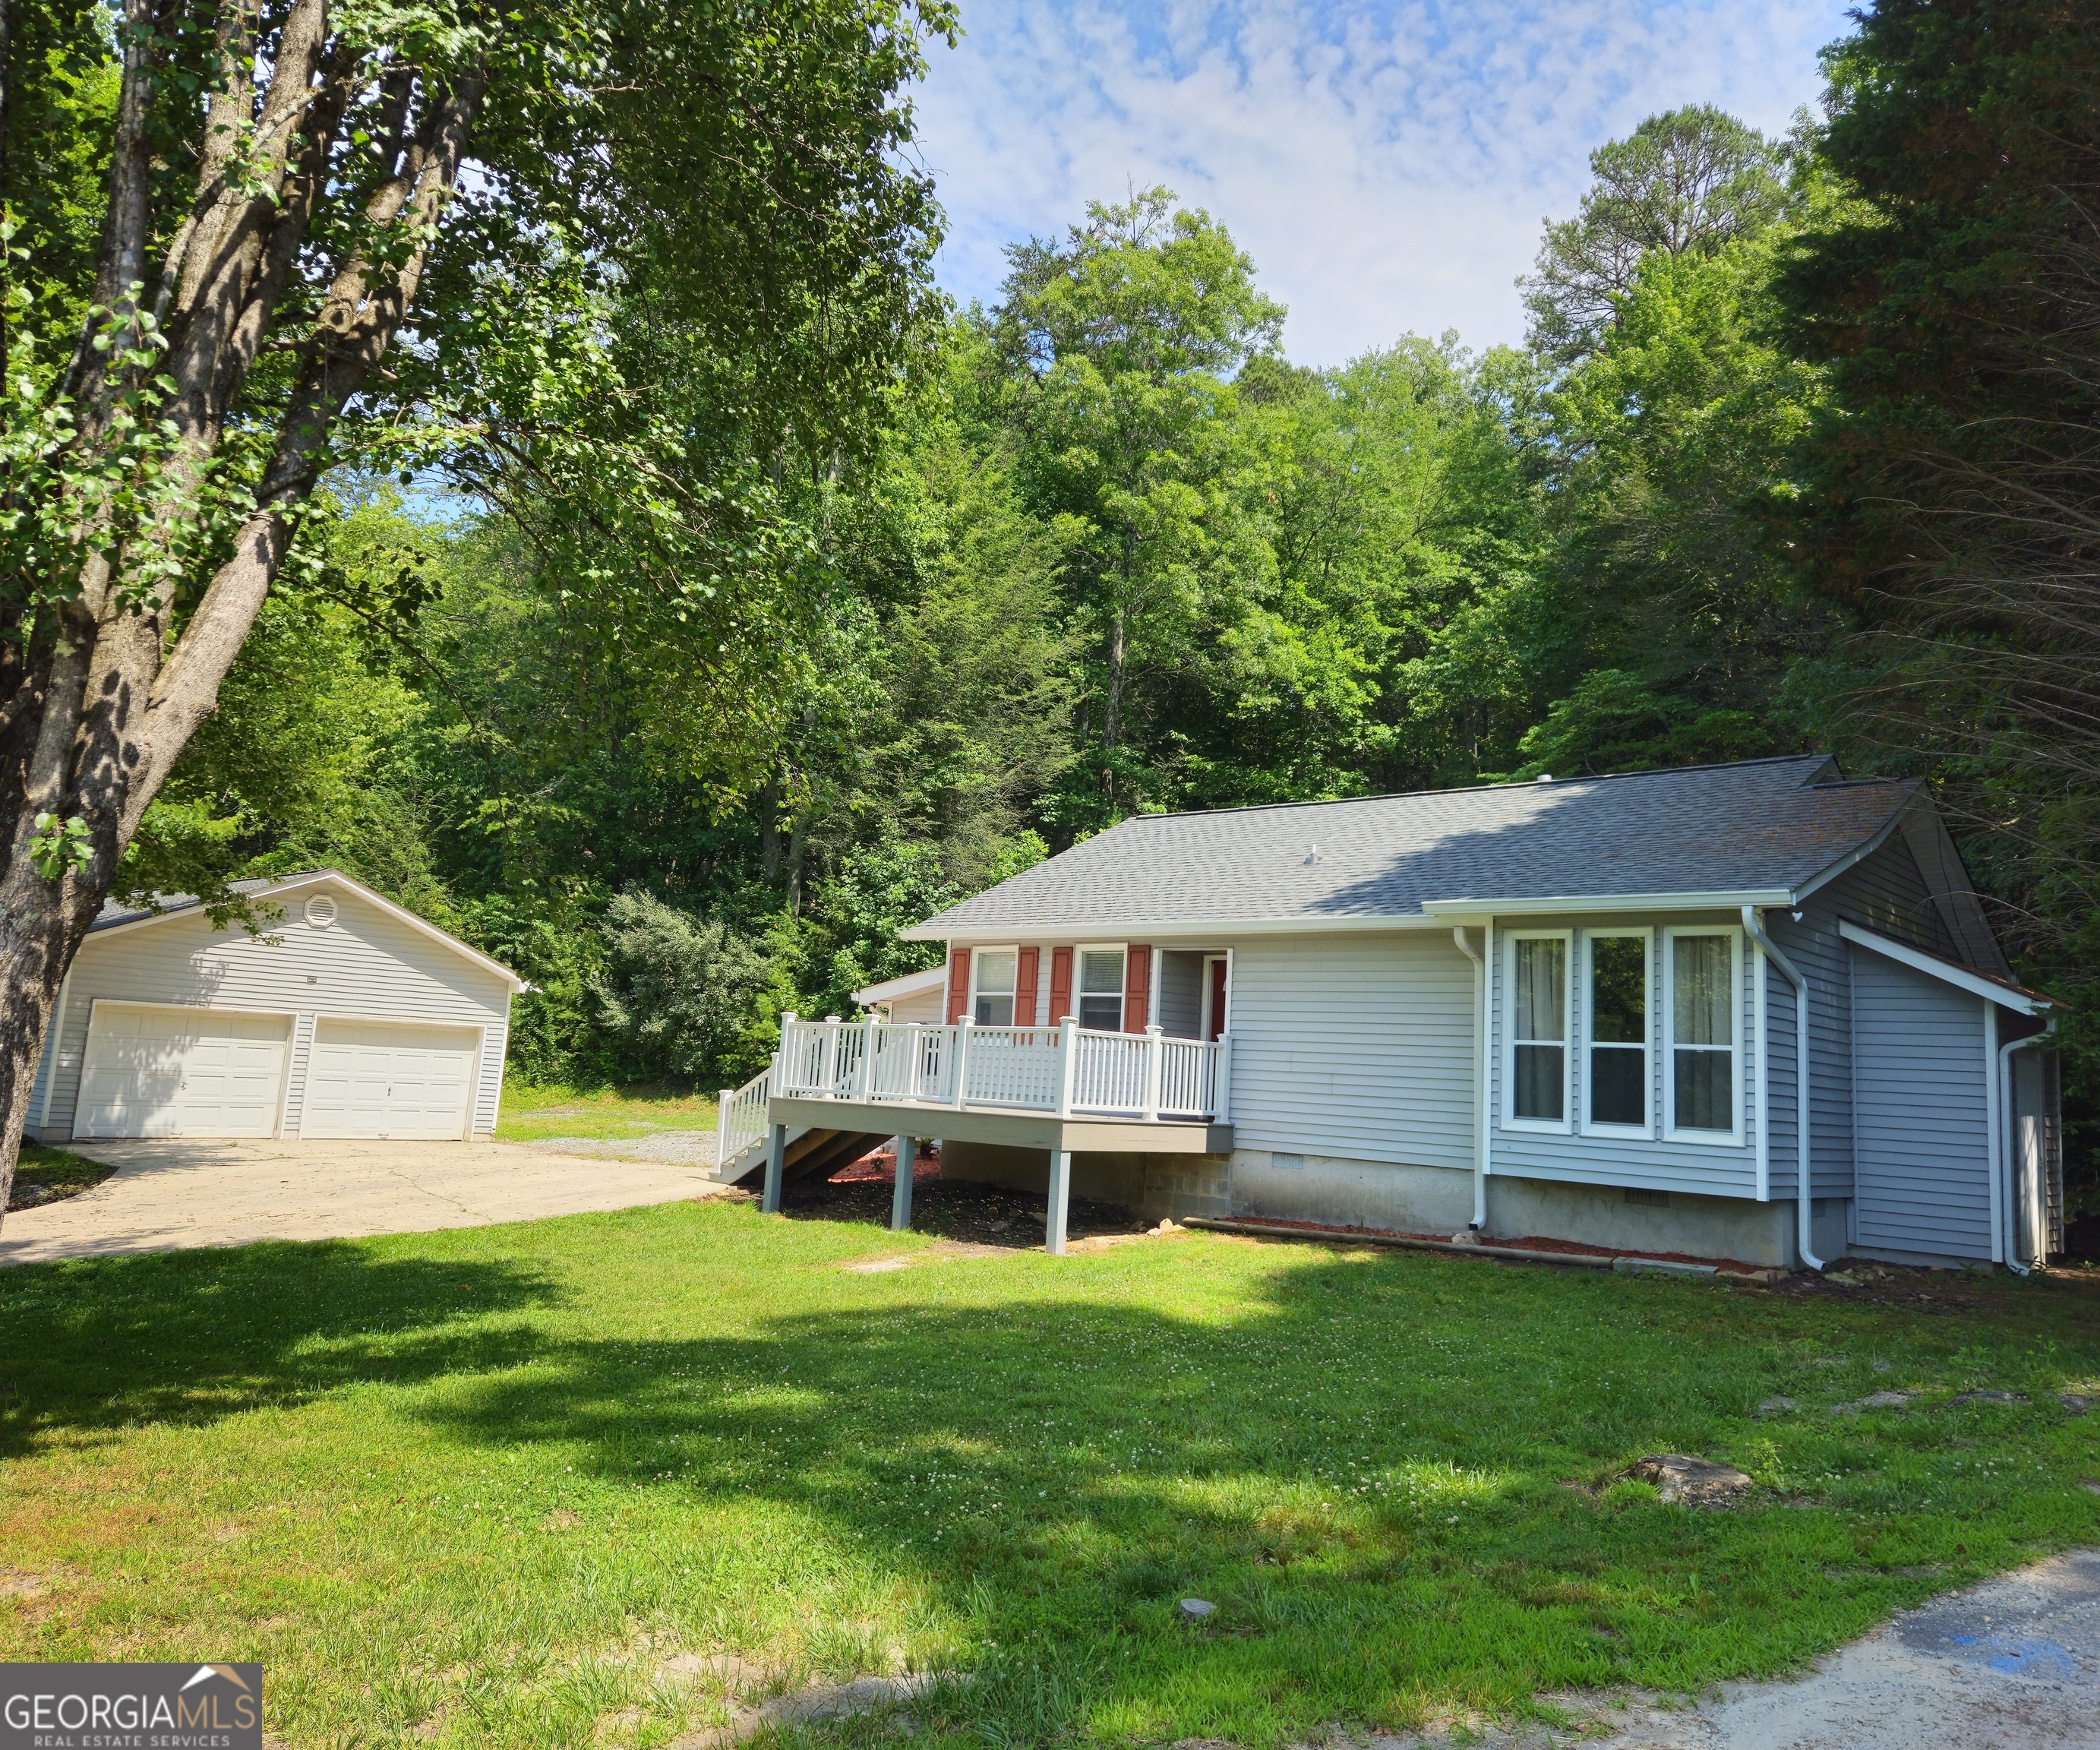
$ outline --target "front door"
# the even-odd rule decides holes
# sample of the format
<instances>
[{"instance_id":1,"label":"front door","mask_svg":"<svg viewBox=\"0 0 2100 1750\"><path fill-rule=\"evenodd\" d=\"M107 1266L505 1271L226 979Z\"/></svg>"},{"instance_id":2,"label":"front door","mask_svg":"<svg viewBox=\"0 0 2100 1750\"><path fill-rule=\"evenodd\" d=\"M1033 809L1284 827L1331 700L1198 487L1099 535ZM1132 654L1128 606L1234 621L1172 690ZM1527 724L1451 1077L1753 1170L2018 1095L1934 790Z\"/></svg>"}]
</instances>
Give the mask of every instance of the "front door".
<instances>
[{"instance_id":1,"label":"front door","mask_svg":"<svg viewBox=\"0 0 2100 1750\"><path fill-rule=\"evenodd\" d=\"M1227 1018L1228 974L1229 960L1224 955L1209 957L1206 963L1207 989L1206 993L1205 1038L1211 1043L1218 1039L1224 1030Z\"/></svg>"}]
</instances>

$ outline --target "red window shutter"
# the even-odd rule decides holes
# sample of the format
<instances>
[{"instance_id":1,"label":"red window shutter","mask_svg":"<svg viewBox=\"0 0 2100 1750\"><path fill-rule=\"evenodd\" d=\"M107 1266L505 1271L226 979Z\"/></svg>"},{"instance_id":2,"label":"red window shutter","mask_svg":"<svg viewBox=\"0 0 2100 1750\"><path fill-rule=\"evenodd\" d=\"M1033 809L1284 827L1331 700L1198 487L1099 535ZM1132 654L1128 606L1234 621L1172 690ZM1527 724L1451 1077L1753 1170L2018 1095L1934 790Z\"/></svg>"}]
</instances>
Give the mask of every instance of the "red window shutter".
<instances>
[{"instance_id":1,"label":"red window shutter","mask_svg":"<svg viewBox=\"0 0 2100 1750\"><path fill-rule=\"evenodd\" d=\"M968 949L952 949L950 955L947 999L947 1023L951 1025L958 1023L968 1009L970 969L970 952Z\"/></svg>"},{"instance_id":2,"label":"red window shutter","mask_svg":"<svg viewBox=\"0 0 2100 1750\"><path fill-rule=\"evenodd\" d=\"M1072 1013L1073 950L1068 946L1052 949L1050 988L1050 1014L1045 1018L1048 1024L1057 1025Z\"/></svg>"},{"instance_id":3,"label":"red window shutter","mask_svg":"<svg viewBox=\"0 0 2100 1750\"><path fill-rule=\"evenodd\" d=\"M1017 1027L1031 1027L1036 1025L1036 1002L1040 950L1035 946L1023 946L1018 951L1016 1000L1014 1016Z\"/></svg>"},{"instance_id":4,"label":"red window shutter","mask_svg":"<svg viewBox=\"0 0 2100 1750\"><path fill-rule=\"evenodd\" d=\"M1143 1033L1149 1021L1149 1003L1152 949L1147 945L1131 945L1127 950L1124 1012L1126 1033Z\"/></svg>"}]
</instances>

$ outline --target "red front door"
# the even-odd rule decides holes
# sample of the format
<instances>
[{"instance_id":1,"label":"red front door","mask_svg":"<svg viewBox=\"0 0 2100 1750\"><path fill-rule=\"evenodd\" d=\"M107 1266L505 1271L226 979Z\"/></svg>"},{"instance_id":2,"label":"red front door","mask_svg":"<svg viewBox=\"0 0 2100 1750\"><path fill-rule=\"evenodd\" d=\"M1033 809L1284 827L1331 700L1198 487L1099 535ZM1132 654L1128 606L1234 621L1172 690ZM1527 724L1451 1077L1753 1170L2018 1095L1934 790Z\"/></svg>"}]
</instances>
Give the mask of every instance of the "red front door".
<instances>
[{"instance_id":1,"label":"red front door","mask_svg":"<svg viewBox=\"0 0 2100 1750\"><path fill-rule=\"evenodd\" d=\"M1224 1030L1226 1017L1228 962L1222 957L1208 962L1210 990L1209 993L1207 1038L1214 1043Z\"/></svg>"}]
</instances>

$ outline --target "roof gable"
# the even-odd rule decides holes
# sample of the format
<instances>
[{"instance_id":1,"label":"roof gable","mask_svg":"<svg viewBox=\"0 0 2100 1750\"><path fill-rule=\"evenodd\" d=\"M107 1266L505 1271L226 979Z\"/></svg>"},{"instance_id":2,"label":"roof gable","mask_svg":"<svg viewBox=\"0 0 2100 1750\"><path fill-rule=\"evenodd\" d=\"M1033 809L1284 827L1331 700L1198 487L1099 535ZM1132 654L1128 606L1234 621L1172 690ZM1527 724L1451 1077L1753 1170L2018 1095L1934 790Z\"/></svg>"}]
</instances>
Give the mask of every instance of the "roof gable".
<instances>
[{"instance_id":1,"label":"roof gable","mask_svg":"<svg viewBox=\"0 0 2100 1750\"><path fill-rule=\"evenodd\" d=\"M514 994L532 988L510 968L335 869L324 868L280 878L240 880L228 884L232 891L250 898L271 901L294 893L304 894L334 887L355 897L505 982ZM157 895L152 907L126 906L110 901L89 929L90 938L105 937L110 932L146 928L178 918L195 918L201 913L204 903L196 895Z\"/></svg>"},{"instance_id":2,"label":"roof gable","mask_svg":"<svg viewBox=\"0 0 2100 1750\"><path fill-rule=\"evenodd\" d=\"M1010 931L1173 930L1239 925L1316 928L1426 919L1429 904L1469 901L1482 909L1565 900L1577 909L1618 897L1780 904L1889 831L1920 794L1914 782L1883 780L1846 782L1827 756L1812 755L1598 778L1478 787L1338 801L1132 818L904 933L911 939L975 938Z\"/></svg>"}]
</instances>

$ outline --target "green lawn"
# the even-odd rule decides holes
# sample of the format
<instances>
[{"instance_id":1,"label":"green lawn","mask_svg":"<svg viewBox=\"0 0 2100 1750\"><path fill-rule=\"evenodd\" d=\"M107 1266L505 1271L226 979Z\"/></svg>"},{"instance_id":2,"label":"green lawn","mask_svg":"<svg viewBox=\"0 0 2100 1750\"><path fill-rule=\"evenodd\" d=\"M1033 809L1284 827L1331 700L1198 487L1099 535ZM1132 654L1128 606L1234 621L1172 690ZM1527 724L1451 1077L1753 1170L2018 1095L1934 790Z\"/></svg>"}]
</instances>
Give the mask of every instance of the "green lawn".
<instances>
[{"instance_id":1,"label":"green lawn","mask_svg":"<svg viewBox=\"0 0 2100 1750\"><path fill-rule=\"evenodd\" d=\"M1205 1735L1264 1747L1339 1720L1401 1726L1459 1709L1524 1710L1540 1690L1630 1683L1678 1689L1796 1664L1935 1590L2100 1534L2100 1412L2076 1418L2049 1394L2100 1383L2100 1289L2087 1281L1955 1283L1812 1297L1218 1236L1132 1241L1054 1261L1033 1251L963 1254L832 1219L773 1218L718 1201L455 1232L18 1267L0 1275L0 1659L262 1659L274 1733L311 1745L657 1743L720 1714L720 1692L658 1679L679 1651L735 1650L791 1683L906 1664L976 1673L920 1705L926 1735L961 1749L1087 1738L1118 1746ZM1612 1473L1658 1449L1730 1457L1766 1487L1733 1511L1667 1507ZM1910 1408L1835 1416L1829 1406L1888 1389L1929 1394ZM2024 1393L2027 1404L1949 1405L1948 1394L1983 1386ZM1201 1632L1174 1620L1188 1594L1220 1606ZM911 1250L913 1267L859 1274L838 1266Z\"/></svg>"},{"instance_id":2,"label":"green lawn","mask_svg":"<svg viewBox=\"0 0 2100 1750\"><path fill-rule=\"evenodd\" d=\"M536 1141L558 1137L581 1137L608 1139L637 1139L664 1131L714 1131L717 1122L715 1097L649 1087L580 1091L559 1087L537 1088L506 1081L496 1135L504 1140Z\"/></svg>"},{"instance_id":3,"label":"green lawn","mask_svg":"<svg viewBox=\"0 0 2100 1750\"><path fill-rule=\"evenodd\" d=\"M25 1141L21 1144L7 1206L9 1209L36 1207L38 1204L78 1194L108 1178L117 1170L69 1151Z\"/></svg>"}]
</instances>

